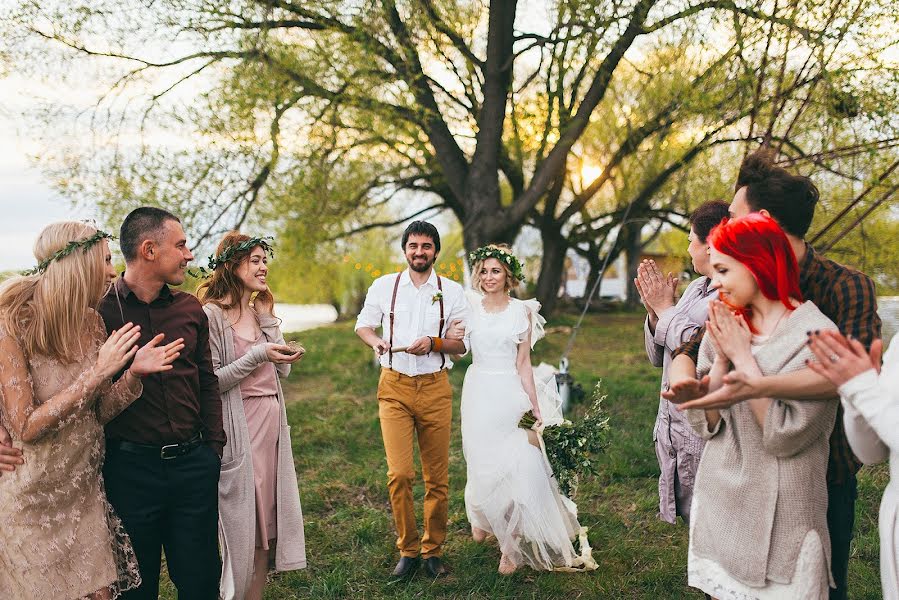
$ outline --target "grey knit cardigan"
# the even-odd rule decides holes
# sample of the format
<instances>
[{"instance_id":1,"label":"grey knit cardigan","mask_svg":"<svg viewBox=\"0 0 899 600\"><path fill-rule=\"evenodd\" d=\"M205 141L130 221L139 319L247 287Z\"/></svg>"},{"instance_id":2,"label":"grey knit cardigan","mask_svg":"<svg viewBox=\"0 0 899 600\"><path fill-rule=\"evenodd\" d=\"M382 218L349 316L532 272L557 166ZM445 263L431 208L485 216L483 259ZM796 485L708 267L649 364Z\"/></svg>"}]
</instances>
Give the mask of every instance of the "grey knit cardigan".
<instances>
[{"instance_id":1,"label":"grey knit cardigan","mask_svg":"<svg viewBox=\"0 0 899 600\"><path fill-rule=\"evenodd\" d=\"M826 401L799 401L782 398L773 398L762 431L745 401L720 411L722 420L710 432L704 410L688 410L688 420L696 432L707 440L697 476L694 492L698 509L691 517L694 524L692 544L695 555L718 562L734 578L750 586L764 587L766 580L781 583L791 582L802 543L808 532L815 529L821 539L830 565L830 545L826 520L827 504L826 473L829 449L829 437L834 427L838 401L837 397ZM765 376L805 369L805 360L814 358L807 345L807 331L837 328L812 302L805 302L794 311L767 340L753 343L753 355ZM707 335L701 345L697 370L700 376L709 373L715 354Z\"/></svg>"},{"instance_id":2,"label":"grey knit cardigan","mask_svg":"<svg viewBox=\"0 0 899 600\"><path fill-rule=\"evenodd\" d=\"M220 597L227 600L244 598L252 577L256 530L255 488L249 435L239 383L267 360L264 345L256 345L241 357L236 357L231 329L220 307L207 303L203 308L208 316L210 328L210 345L214 370L218 378L223 407L223 425L227 436L219 484L219 534L223 562ZM275 571L285 571L306 568L306 558L303 520L282 388L278 378L278 398L281 408L276 491L277 543L275 553ZM258 320L266 342L285 343L277 318L259 314ZM290 371L290 364L275 364L279 378L286 378Z\"/></svg>"}]
</instances>

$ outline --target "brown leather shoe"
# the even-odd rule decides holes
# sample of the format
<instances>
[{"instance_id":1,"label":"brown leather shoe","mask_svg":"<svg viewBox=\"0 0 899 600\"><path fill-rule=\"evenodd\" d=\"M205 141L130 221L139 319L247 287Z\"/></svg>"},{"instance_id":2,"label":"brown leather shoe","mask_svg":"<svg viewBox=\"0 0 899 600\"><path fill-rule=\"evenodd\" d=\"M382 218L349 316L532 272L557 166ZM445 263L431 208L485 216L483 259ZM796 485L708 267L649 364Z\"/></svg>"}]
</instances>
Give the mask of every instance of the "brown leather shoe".
<instances>
[{"instance_id":1,"label":"brown leather shoe","mask_svg":"<svg viewBox=\"0 0 899 600\"><path fill-rule=\"evenodd\" d=\"M442 561L440 557L434 556L424 559L425 569L429 576L435 578L439 578L447 576L450 573L446 566Z\"/></svg>"},{"instance_id":2,"label":"brown leather shoe","mask_svg":"<svg viewBox=\"0 0 899 600\"><path fill-rule=\"evenodd\" d=\"M399 579L410 577L414 574L418 567L419 563L419 557L404 557L406 556L400 558L400 559L392 573L392 576Z\"/></svg>"}]
</instances>

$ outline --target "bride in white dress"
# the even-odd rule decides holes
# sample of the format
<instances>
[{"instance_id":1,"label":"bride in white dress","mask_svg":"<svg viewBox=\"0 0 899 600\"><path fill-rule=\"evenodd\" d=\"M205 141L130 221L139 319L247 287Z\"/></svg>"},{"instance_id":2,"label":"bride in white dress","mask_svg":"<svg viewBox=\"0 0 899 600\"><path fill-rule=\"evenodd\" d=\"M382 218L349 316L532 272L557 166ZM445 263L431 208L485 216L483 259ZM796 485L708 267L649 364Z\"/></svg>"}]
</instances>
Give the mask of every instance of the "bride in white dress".
<instances>
[{"instance_id":1,"label":"bride in white dress","mask_svg":"<svg viewBox=\"0 0 899 600\"><path fill-rule=\"evenodd\" d=\"M544 319L537 313L541 305L535 300L522 301L511 298L507 292L521 280L521 264L505 247L490 245L472 252L472 285L477 293L469 292L471 307L466 334L474 361L465 376L461 404L463 450L467 466L465 505L474 540L483 541L489 535L495 536L502 554L498 572L509 575L523 564L537 570L567 569L584 566L571 541L580 531L574 504L560 494L536 431L519 428L518 423L525 412L532 411L537 420L536 429L541 429L542 417L530 357L531 346L542 335Z\"/></svg>"}]
</instances>

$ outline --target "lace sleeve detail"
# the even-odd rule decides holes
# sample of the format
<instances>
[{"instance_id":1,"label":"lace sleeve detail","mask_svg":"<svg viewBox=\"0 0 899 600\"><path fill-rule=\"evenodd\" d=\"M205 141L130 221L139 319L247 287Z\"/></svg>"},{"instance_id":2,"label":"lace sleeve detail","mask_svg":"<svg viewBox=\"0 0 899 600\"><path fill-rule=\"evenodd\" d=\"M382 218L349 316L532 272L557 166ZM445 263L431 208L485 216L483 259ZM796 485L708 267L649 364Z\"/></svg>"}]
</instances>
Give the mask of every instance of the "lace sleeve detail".
<instances>
[{"instance_id":1,"label":"lace sleeve detail","mask_svg":"<svg viewBox=\"0 0 899 600\"><path fill-rule=\"evenodd\" d=\"M143 387L140 379L129 377L124 373L114 384L111 379L104 379L97 388L97 395L98 399L96 409L99 422L104 425L113 419L138 398L142 395ZM108 336L100 314L93 313L96 319L92 332L93 347L98 348L104 344ZM95 359L96 355L91 357Z\"/></svg>"},{"instance_id":2,"label":"lace sleeve detail","mask_svg":"<svg viewBox=\"0 0 899 600\"><path fill-rule=\"evenodd\" d=\"M126 408L142 395L143 389L141 379L123 375L114 383L109 379L105 380L98 390L99 398L97 408L98 419L103 426L117 416Z\"/></svg>"},{"instance_id":3,"label":"lace sleeve detail","mask_svg":"<svg viewBox=\"0 0 899 600\"><path fill-rule=\"evenodd\" d=\"M3 421L14 437L28 443L32 443L44 436L59 429L69 417L91 405L95 399L99 382L92 367L82 372L76 380L67 387L40 405L34 400L33 383L27 360L22 349L13 337L0 333L0 403L2 407Z\"/></svg>"}]
</instances>

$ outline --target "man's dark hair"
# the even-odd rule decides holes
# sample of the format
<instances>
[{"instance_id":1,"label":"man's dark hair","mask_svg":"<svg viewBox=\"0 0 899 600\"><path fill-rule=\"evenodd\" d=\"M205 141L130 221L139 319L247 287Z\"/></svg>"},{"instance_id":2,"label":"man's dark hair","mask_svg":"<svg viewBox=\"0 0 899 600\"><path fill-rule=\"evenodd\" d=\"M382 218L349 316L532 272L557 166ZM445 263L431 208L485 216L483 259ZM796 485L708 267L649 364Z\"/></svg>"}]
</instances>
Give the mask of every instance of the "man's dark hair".
<instances>
[{"instance_id":1,"label":"man's dark hair","mask_svg":"<svg viewBox=\"0 0 899 600\"><path fill-rule=\"evenodd\" d=\"M720 224L722 220L729 216L729 204L719 200L713 200L701 204L697 209L693 211L689 218L689 222L700 242L705 244L709 234L714 227Z\"/></svg>"},{"instance_id":2,"label":"man's dark hair","mask_svg":"<svg viewBox=\"0 0 899 600\"><path fill-rule=\"evenodd\" d=\"M421 235L430 237L434 244L436 252L439 253L441 246L439 233L435 226L425 221L414 221L408 225L403 234L401 244L402 249L404 250L410 235Z\"/></svg>"},{"instance_id":3,"label":"man's dark hair","mask_svg":"<svg viewBox=\"0 0 899 600\"><path fill-rule=\"evenodd\" d=\"M808 177L792 174L783 168L775 165L773 152L763 148L747 156L742 162L734 192L746 186L747 202L753 211L766 210L786 232L800 238L804 238L812 222L814 211L820 195L818 189Z\"/></svg>"},{"instance_id":4,"label":"man's dark hair","mask_svg":"<svg viewBox=\"0 0 899 600\"><path fill-rule=\"evenodd\" d=\"M138 248L143 241L149 238L156 238L166 221L172 220L180 223L180 219L166 210L154 207L140 207L128 213L121 226L119 240L120 248L125 259L126 263L132 262L137 258Z\"/></svg>"}]
</instances>

